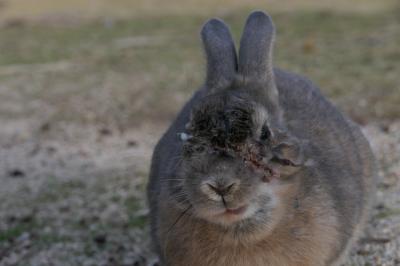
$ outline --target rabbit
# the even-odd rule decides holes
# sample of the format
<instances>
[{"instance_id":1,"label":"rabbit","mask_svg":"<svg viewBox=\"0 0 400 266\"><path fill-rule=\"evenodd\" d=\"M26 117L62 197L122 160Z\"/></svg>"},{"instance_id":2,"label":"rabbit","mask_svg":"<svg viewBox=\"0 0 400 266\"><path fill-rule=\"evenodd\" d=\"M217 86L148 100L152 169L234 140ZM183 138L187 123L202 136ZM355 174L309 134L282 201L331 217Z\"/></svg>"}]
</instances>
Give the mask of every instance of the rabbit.
<instances>
[{"instance_id":1,"label":"rabbit","mask_svg":"<svg viewBox=\"0 0 400 266\"><path fill-rule=\"evenodd\" d=\"M191 98L155 147L153 155L147 192L150 209L150 225L153 244L162 265L169 266L307 266L340 265L344 262L350 248L361 234L374 198L374 191L377 174L377 165L368 142L357 126L324 97L316 86L306 78L274 67L272 61L275 28L270 16L261 11L254 11L247 19L240 42L240 48L237 54L229 29L221 19L211 19L203 27L201 32L207 63L206 82Z\"/></svg>"}]
</instances>

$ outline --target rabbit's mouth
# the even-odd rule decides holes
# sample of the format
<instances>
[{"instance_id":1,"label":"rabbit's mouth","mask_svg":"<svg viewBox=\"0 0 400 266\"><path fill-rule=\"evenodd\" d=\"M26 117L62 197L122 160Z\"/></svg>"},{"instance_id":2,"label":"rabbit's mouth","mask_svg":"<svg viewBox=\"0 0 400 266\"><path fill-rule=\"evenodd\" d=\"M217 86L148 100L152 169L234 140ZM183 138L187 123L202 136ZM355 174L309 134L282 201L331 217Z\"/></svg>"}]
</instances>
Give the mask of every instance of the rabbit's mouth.
<instances>
[{"instance_id":1,"label":"rabbit's mouth","mask_svg":"<svg viewBox=\"0 0 400 266\"><path fill-rule=\"evenodd\" d=\"M247 209L248 206L247 205L243 205L243 206L236 208L232 209L230 208L226 208L225 213L223 214L230 215L240 215L244 213Z\"/></svg>"},{"instance_id":2,"label":"rabbit's mouth","mask_svg":"<svg viewBox=\"0 0 400 266\"><path fill-rule=\"evenodd\" d=\"M253 216L255 211L254 207L250 205L244 205L234 208L227 208L223 209L220 213L212 217L210 217L210 220L217 223L222 224L226 226L230 226L236 223L249 218Z\"/></svg>"},{"instance_id":3,"label":"rabbit's mouth","mask_svg":"<svg viewBox=\"0 0 400 266\"><path fill-rule=\"evenodd\" d=\"M249 217L252 213L250 211L250 206L246 205L244 205L237 208L227 208L220 213L220 214L215 217L218 221L226 226L229 226Z\"/></svg>"}]
</instances>

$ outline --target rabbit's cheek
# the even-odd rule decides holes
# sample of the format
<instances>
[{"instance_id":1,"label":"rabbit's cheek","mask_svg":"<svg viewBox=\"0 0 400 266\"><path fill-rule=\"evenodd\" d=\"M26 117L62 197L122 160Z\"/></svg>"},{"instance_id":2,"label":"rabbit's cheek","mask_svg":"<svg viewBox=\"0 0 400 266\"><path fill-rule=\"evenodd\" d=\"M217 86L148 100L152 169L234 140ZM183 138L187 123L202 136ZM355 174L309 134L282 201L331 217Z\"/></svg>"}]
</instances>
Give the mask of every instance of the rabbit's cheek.
<instances>
[{"instance_id":1,"label":"rabbit's cheek","mask_svg":"<svg viewBox=\"0 0 400 266\"><path fill-rule=\"evenodd\" d=\"M270 183L270 182L279 178L280 178L281 174L281 169L277 168L274 168L270 167L266 170L263 169L264 175L263 173L262 181L265 183Z\"/></svg>"},{"instance_id":2,"label":"rabbit's cheek","mask_svg":"<svg viewBox=\"0 0 400 266\"><path fill-rule=\"evenodd\" d=\"M254 201L258 202L258 204L261 208L268 207L275 207L278 201L278 195L277 191L279 190L280 185L280 181L276 179L275 179L273 180L272 180L268 183L264 183L259 186L258 190L256 194L255 192Z\"/></svg>"}]
</instances>

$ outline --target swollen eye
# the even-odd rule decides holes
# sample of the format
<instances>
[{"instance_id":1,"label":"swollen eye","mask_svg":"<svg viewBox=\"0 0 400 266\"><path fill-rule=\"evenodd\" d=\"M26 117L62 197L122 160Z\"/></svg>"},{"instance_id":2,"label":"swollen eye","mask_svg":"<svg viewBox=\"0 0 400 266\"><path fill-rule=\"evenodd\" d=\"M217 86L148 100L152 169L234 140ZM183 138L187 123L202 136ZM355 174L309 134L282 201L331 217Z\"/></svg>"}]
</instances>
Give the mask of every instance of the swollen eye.
<instances>
[{"instance_id":1,"label":"swollen eye","mask_svg":"<svg viewBox=\"0 0 400 266\"><path fill-rule=\"evenodd\" d=\"M260 139L264 141L269 139L271 135L271 133L268 128L267 125L264 125L262 128L261 132Z\"/></svg>"},{"instance_id":2,"label":"swollen eye","mask_svg":"<svg viewBox=\"0 0 400 266\"><path fill-rule=\"evenodd\" d=\"M284 166L295 166L295 164L291 161L287 159L281 159L277 157L274 157L270 160L273 162L278 163Z\"/></svg>"}]
</instances>

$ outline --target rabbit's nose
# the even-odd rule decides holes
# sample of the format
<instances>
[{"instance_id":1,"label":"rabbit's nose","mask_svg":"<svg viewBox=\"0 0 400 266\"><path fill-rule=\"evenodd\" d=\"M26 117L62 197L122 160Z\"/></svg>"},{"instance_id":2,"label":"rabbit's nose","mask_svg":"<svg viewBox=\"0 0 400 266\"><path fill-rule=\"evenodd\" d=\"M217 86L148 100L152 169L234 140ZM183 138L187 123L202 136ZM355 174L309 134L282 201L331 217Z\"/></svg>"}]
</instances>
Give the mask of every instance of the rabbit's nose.
<instances>
[{"instance_id":1,"label":"rabbit's nose","mask_svg":"<svg viewBox=\"0 0 400 266\"><path fill-rule=\"evenodd\" d=\"M236 184L237 183L223 184L217 184L207 183L207 186L213 191L217 194L221 196L225 196L227 194L233 189Z\"/></svg>"}]
</instances>

